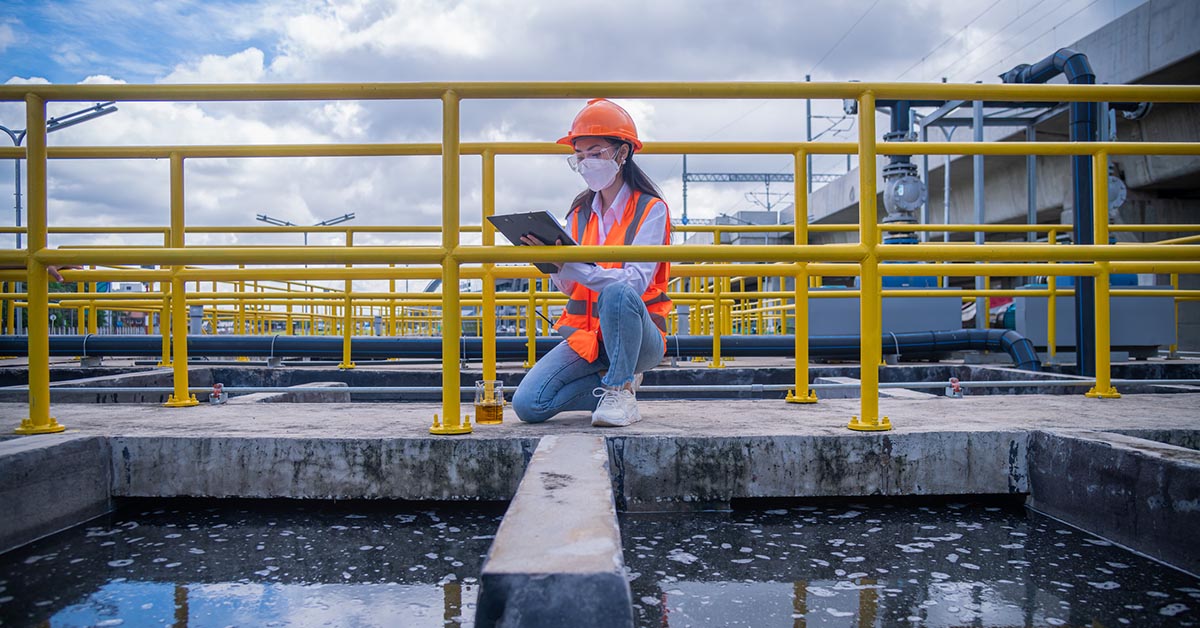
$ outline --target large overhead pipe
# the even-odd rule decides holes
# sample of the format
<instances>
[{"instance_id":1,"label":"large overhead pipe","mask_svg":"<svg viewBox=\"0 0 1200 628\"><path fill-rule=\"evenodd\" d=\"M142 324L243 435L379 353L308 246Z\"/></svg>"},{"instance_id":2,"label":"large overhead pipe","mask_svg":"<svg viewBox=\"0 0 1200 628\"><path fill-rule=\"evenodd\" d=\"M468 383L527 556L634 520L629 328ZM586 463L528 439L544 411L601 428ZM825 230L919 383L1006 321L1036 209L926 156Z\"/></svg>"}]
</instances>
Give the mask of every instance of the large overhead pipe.
<instances>
[{"instance_id":1,"label":"large overhead pipe","mask_svg":"<svg viewBox=\"0 0 1200 628\"><path fill-rule=\"evenodd\" d=\"M1063 48L1033 65L1020 64L1000 76L1004 83L1044 83L1063 73L1070 84L1095 84L1096 76L1085 54L1067 48ZM1085 376L1095 376L1095 286L1093 277L1078 277L1076 281L1075 312L1076 353L1078 374ZM1094 245L1091 156L1072 156L1073 192L1073 240L1075 244ZM1075 102L1070 104L1070 141L1097 141L1098 103Z\"/></svg>"},{"instance_id":2,"label":"large overhead pipe","mask_svg":"<svg viewBox=\"0 0 1200 628\"><path fill-rule=\"evenodd\" d=\"M883 354L928 359L950 352L972 350L1002 351L1009 354L1017 368L1038 372L1040 363L1031 341L1015 331L999 329L964 329L947 331L888 333L881 338ZM188 355L196 357L249 356L253 357L342 359L342 340L338 337L300 336L199 336L188 336ZM161 355L161 336L56 335L50 337L50 355L56 356L140 357ZM441 337L354 337L350 354L353 359L440 359L441 355ZM731 335L721 338L722 354L737 357L794 357L794 335L747 336ZM859 337L855 335L815 336L810 338L810 355L816 358L854 360L859 357ZM713 337L697 335L667 337L667 357L694 357L711 355ZM527 358L527 339L522 337L501 337L496 339L496 360L501 361L521 361ZM26 355L27 347L24 336L0 336L0 355ZM482 356L482 338L466 337L460 341L460 357L478 361ZM562 341L558 336L536 339L536 352L540 357Z\"/></svg>"}]
</instances>

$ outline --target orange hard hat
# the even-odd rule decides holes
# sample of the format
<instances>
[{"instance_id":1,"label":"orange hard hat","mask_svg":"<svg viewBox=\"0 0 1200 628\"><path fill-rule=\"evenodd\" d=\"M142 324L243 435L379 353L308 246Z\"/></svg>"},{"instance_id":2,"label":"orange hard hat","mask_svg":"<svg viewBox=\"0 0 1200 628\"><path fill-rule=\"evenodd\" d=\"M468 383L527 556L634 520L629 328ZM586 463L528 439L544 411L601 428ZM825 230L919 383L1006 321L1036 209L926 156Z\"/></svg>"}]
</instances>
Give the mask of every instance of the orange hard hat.
<instances>
[{"instance_id":1,"label":"orange hard hat","mask_svg":"<svg viewBox=\"0 0 1200 628\"><path fill-rule=\"evenodd\" d=\"M569 134L559 139L556 143L573 146L574 141L582 137L606 137L615 138L632 144L635 151L642 148L633 119L622 107L604 98L598 98L589 101L573 121Z\"/></svg>"}]
</instances>

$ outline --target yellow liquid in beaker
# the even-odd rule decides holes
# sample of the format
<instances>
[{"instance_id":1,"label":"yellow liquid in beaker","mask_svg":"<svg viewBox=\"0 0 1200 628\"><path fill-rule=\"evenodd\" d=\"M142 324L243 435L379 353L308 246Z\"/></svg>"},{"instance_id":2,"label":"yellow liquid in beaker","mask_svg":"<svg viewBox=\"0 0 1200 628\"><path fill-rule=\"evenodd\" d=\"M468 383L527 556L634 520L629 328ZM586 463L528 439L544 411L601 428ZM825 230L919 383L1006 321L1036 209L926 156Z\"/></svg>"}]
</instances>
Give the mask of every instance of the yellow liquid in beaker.
<instances>
[{"instance_id":1,"label":"yellow liquid in beaker","mask_svg":"<svg viewBox=\"0 0 1200 628\"><path fill-rule=\"evenodd\" d=\"M479 403L475 404L476 424L501 424L503 415L503 404L498 401L493 403Z\"/></svg>"}]
</instances>

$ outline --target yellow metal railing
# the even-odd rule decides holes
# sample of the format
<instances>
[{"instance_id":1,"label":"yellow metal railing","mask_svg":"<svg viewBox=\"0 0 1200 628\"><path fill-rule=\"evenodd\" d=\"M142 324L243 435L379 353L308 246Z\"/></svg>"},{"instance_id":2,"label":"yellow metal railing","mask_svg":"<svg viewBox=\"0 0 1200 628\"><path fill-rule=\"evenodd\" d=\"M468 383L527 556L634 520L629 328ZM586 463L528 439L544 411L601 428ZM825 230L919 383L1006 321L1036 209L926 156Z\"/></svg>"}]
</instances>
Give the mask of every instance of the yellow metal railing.
<instances>
[{"instance_id":1,"label":"yellow metal railing","mask_svg":"<svg viewBox=\"0 0 1200 628\"><path fill-rule=\"evenodd\" d=\"M861 282L861 413L848 426L856 430L890 429L889 419L878 412L881 275L903 272L910 275L946 276L1000 272L1011 276L1072 275L1097 277L1096 385L1089 395L1114 396L1108 366L1109 276L1113 271L1179 274L1200 272L1200 248L1190 240L1170 244L1107 245L1107 176L1093 176L1096 245L1055 246L1031 243L964 245L955 243L880 244L880 234L894 227L877 224L876 155L1092 155L1096 175L1106 173L1108 155L1200 155L1200 142L879 143L875 132L875 99L1200 102L1200 86L953 85L900 83L420 83L420 84L321 84L321 85L13 85L0 87L0 101L24 101L29 132L26 148L0 148L0 158L23 158L28 162L28 248L19 251L0 251L0 265L25 265L29 325L30 415L19 429L22 433L44 433L63 429L50 415L47 265L152 265L167 267L159 271L84 270L71 278L92 281L139 276L171 286L161 306L170 311L177 406L192 403L187 387L186 330L187 281L392 278L427 269L353 268L352 264L411 264L438 269L441 281L443 397L440 418L436 414L431 432L442 434L466 433L472 428L460 416L458 340L454 331L462 328L460 276L478 266L486 292L482 295L485 351L492 345L490 360L494 374L494 325L486 324L495 290L486 288L503 270L494 264L513 262L670 261L724 265L755 261L790 265L795 280L797 385L788 400L810 402L816 399L807 387L807 302L810 279L828 274L858 274ZM483 216L493 212L496 156L564 153L565 148L545 142L459 142L459 110L462 99L529 98L853 99L858 101L858 142L659 142L645 144L645 154L779 154L795 158L796 208L795 245L729 246L682 245L527 249L497 246L489 223L482 226L483 245L463 246L460 240L459 174L461 155L480 155L483 163ZM350 246L353 231L336 228L347 234L347 247L185 246L184 167L189 158L440 155L443 161L441 246ZM424 144L287 145L287 146L46 147L46 101L438 100L442 103L442 142ZM47 159L162 158L171 160L171 222L162 248L47 249ZM858 243L819 245L808 244L809 231L825 231L827 227L809 227L803 183L805 158L814 154L856 154L860 157ZM728 328L719 297L713 310L714 354L718 356L720 331ZM346 268L206 268L229 265L344 264ZM925 225L924 231L961 231L961 226ZM722 294L721 272L713 275L714 296ZM351 316L350 290L346 287L345 316ZM1077 262L1066 271L1054 262ZM320 231L314 227L294 228L295 231Z\"/></svg>"}]
</instances>

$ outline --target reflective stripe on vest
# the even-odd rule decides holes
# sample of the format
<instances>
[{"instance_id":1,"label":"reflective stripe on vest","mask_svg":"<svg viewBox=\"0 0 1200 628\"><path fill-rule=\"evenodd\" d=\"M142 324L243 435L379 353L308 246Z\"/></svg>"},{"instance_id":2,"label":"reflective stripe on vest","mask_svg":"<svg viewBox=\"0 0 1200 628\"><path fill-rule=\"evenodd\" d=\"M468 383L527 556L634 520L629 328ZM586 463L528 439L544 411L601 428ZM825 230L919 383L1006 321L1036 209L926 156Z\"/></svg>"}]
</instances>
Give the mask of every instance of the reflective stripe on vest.
<instances>
[{"instance_id":1,"label":"reflective stripe on vest","mask_svg":"<svg viewBox=\"0 0 1200 628\"><path fill-rule=\"evenodd\" d=\"M576 241L581 245L631 245L643 223L649 206L658 199L651 195L633 191L622 210L620 223L615 223L613 231L606 235L606 242L599 243L599 218L588 203L572 208ZM598 358L600 337L596 293L577 283L571 294L566 306L555 327L577 354L591 362ZM666 294L670 265L664 262L657 265L642 299L652 320L663 335L666 347L667 317L674 306ZM663 244L669 244L670 222L668 214L663 239ZM622 268L622 262L600 262L602 268Z\"/></svg>"}]
</instances>

